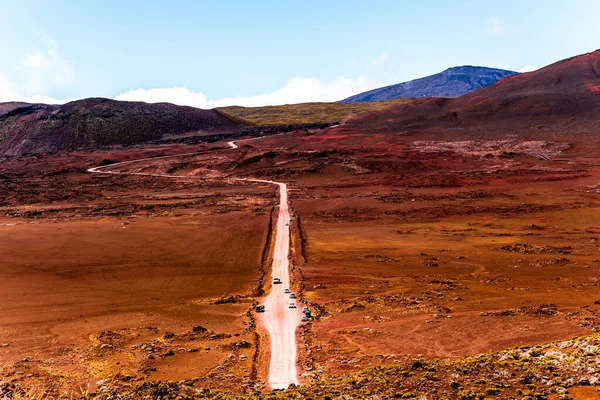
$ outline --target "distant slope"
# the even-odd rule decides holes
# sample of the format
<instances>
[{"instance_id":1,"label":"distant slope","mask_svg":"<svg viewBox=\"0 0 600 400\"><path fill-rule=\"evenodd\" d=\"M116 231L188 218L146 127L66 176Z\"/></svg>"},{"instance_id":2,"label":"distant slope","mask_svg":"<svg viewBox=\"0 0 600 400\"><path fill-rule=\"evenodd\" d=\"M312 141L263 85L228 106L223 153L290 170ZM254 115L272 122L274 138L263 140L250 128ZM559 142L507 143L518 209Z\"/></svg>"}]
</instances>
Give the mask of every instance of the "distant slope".
<instances>
[{"instance_id":1,"label":"distant slope","mask_svg":"<svg viewBox=\"0 0 600 400\"><path fill-rule=\"evenodd\" d=\"M344 103L365 102L381 100L389 100L399 98L449 97L457 97L488 86L507 76L515 74L517 72L505 70L484 67L468 66L460 66L458 67L450 68L440 73L410 81L376 89L355 95L341 101Z\"/></svg>"},{"instance_id":2,"label":"distant slope","mask_svg":"<svg viewBox=\"0 0 600 400\"><path fill-rule=\"evenodd\" d=\"M372 111L381 110L396 105L404 104L413 101L408 99L396 99L398 100L363 103L348 104L338 103L306 103L275 106L253 107L245 107L235 106L218 108L217 110L234 120L238 120L254 125L310 124L315 123L325 123L342 121L348 118L364 114Z\"/></svg>"},{"instance_id":3,"label":"distant slope","mask_svg":"<svg viewBox=\"0 0 600 400\"><path fill-rule=\"evenodd\" d=\"M30 104L22 102L7 102L5 103L0 103L0 116L13 110L20 107L24 107L30 105Z\"/></svg>"},{"instance_id":4,"label":"distant slope","mask_svg":"<svg viewBox=\"0 0 600 400\"><path fill-rule=\"evenodd\" d=\"M39 152L85 148L94 148L108 145L140 143L161 138L166 135L196 131L215 132L238 128L238 124L214 110L204 110L165 103L151 104L139 102L127 102L98 98L91 98L59 105L4 103L0 104L0 155L16 155Z\"/></svg>"},{"instance_id":5,"label":"distant slope","mask_svg":"<svg viewBox=\"0 0 600 400\"><path fill-rule=\"evenodd\" d=\"M421 99L407 105L403 105L372 113L350 120L345 127L352 130L366 132L389 131L395 132L436 129L443 130L450 128L468 129L475 128L481 133L483 128L488 131L501 131L509 134L517 129L529 131L543 127L574 129L583 126L596 129L600 128L600 50L563 60L533 72L509 76L490 86L455 99L441 98Z\"/></svg>"}]
</instances>

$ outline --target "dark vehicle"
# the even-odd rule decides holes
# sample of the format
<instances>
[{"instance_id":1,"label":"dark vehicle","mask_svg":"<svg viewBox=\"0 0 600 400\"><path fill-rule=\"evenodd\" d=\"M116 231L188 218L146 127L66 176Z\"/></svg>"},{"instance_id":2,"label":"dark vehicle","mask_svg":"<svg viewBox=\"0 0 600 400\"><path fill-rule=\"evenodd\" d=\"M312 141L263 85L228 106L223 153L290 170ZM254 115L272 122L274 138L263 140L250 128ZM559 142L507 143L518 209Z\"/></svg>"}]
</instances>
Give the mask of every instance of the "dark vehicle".
<instances>
[{"instance_id":1,"label":"dark vehicle","mask_svg":"<svg viewBox=\"0 0 600 400\"><path fill-rule=\"evenodd\" d=\"M265 312L265 306L263 305L258 305L255 307L255 311L260 313Z\"/></svg>"}]
</instances>

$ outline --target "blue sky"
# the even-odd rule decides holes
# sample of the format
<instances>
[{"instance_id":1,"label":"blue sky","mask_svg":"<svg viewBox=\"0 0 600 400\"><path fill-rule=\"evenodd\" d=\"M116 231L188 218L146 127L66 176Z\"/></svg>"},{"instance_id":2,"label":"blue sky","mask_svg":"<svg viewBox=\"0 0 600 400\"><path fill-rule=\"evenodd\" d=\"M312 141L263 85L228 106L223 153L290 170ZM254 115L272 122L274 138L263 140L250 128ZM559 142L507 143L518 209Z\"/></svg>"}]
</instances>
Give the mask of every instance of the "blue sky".
<instances>
[{"instance_id":1,"label":"blue sky","mask_svg":"<svg viewBox=\"0 0 600 400\"><path fill-rule=\"evenodd\" d=\"M204 107L228 104L254 105L337 100L367 89L408 80L438 72L452 66L470 64L518 70L526 66L540 67L563 58L600 48L600 2L596 0L479 2L475 1L310 1L120 1L32 0L28 1L0 0L0 100L57 101L95 96L148 101L167 101Z\"/></svg>"}]
</instances>

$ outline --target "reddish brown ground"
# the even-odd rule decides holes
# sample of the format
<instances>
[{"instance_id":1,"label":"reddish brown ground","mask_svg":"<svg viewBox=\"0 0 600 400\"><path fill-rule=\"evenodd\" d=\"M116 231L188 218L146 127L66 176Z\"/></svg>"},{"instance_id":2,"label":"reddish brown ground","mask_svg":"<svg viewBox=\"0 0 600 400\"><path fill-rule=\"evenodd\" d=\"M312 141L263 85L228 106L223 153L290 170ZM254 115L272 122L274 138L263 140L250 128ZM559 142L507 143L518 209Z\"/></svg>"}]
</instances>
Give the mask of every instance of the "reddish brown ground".
<instances>
[{"instance_id":1,"label":"reddish brown ground","mask_svg":"<svg viewBox=\"0 0 600 400\"><path fill-rule=\"evenodd\" d=\"M0 274L3 288L0 292L0 363L4 379L29 382L41 380L63 387L96 388L96 381L113 378L125 381L150 379L195 380L198 384L225 388L255 384L258 378L254 359L257 343L252 321L246 314L259 293L263 271L262 258L267 239L271 208L277 199L272 188L206 179L171 180L158 178L122 176L93 176L85 172L85 167L96 165L103 159L117 160L147 156L157 152L141 150L103 154L75 154L13 160L4 164L2 188L3 204L0 219Z\"/></svg>"},{"instance_id":2,"label":"reddish brown ground","mask_svg":"<svg viewBox=\"0 0 600 400\"><path fill-rule=\"evenodd\" d=\"M197 386L223 387L246 383L248 389L264 377L264 369L253 375L254 332L245 313L255 299L271 208L276 200L273 188L221 181L230 176L266 177L289 183L290 199L299 219L293 225L294 288L316 312L317 318L302 328L299 337L304 380L355 371L373 364L391 364L418 353L428 357L454 357L583 335L600 328L598 275L600 271L600 171L597 140L591 135L520 133L485 135L485 143L473 134L462 136L453 131L442 137L431 133L356 133L343 126L320 132L297 132L248 142L235 151L209 151L202 156L163 160L118 168L127 171L189 174L199 179L177 180L119 176L88 176L81 167L98 164L104 159L121 160L167 153L166 148L58 155L9 161L3 165L3 216L0 227L1 242L12 244L1 254L3 282L10 282L0 296L2 307L0 326L9 346L0 349L0 358L16 379L35 379L27 368L40 375L59 370L66 380L90 382L121 370L121 379L198 379ZM234 303L214 305L216 298L239 295ZM212 332L192 333L193 326L204 326ZM12 364L29 355L34 362ZM186 148L170 148L168 152L185 152ZM236 348L244 340L250 348ZM165 340L166 331L176 334Z\"/></svg>"},{"instance_id":3,"label":"reddish brown ground","mask_svg":"<svg viewBox=\"0 0 600 400\"><path fill-rule=\"evenodd\" d=\"M497 139L515 142L505 153L485 142L453 143L464 138L453 135L442 138L459 150L436 152L421 143L432 135L354 134L342 126L322 134L272 137L261 141L261 151L266 155L255 163L259 172L290 182L291 200L300 217L304 240L303 258L299 253L295 259L303 276L303 299L319 309L319 319L303 331L310 351L304 363L308 378L352 372L373 364L393 363L407 356L456 357L587 334L600 327L599 285L600 259L600 193L600 169L594 153L599 145L587 136L555 135L551 144L541 135L506 135ZM554 146L563 150L546 160L535 158ZM524 150L518 155L513 147Z\"/></svg>"}]
</instances>

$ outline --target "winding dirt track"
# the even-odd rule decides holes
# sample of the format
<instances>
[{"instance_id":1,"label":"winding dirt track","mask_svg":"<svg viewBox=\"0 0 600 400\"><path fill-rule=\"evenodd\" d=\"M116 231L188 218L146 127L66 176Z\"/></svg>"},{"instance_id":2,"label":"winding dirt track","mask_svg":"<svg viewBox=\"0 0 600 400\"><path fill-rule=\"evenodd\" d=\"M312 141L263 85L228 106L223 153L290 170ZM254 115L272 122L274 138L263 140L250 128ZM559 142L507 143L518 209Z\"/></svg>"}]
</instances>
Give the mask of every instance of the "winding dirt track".
<instances>
[{"instance_id":1,"label":"winding dirt track","mask_svg":"<svg viewBox=\"0 0 600 400\"><path fill-rule=\"evenodd\" d=\"M272 285L272 289L264 300L265 312L257 319L263 323L269 334L270 342L269 384L274 389L285 389L291 384L299 384L297 366L297 353L296 330L301 320L302 313L300 309L301 304L294 300L290 300L288 295L283 293L283 288L290 288L289 254L290 232L289 225L290 215L288 206L287 187L285 183L249 178L231 178L230 180L273 184L279 187L279 210L273 255L272 277L279 277L282 283L278 285ZM144 158L90 168L86 171L92 173L122 175L135 175L172 178L193 178L185 175L157 174L133 172L125 172L109 171L114 167L166 158L171 158L194 155L199 153L186 153L170 156ZM239 148L234 140L227 143L231 149ZM296 302L299 308L288 308L290 301Z\"/></svg>"}]
</instances>

